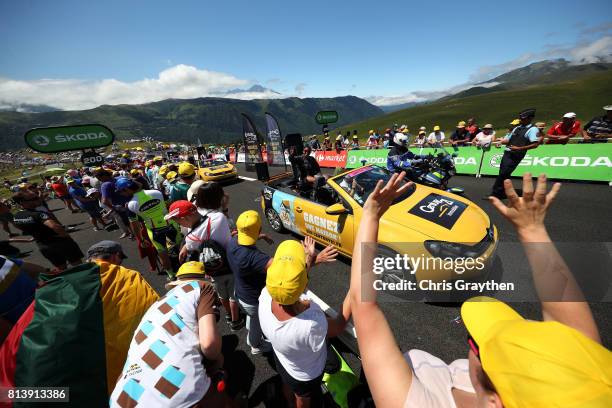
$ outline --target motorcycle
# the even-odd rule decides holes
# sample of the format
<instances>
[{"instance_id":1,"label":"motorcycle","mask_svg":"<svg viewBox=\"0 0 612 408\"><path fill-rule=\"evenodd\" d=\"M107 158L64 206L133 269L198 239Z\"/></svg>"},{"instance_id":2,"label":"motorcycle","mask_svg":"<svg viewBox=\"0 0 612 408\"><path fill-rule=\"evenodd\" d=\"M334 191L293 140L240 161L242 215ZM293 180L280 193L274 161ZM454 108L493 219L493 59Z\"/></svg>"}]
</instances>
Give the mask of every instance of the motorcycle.
<instances>
[{"instance_id":1,"label":"motorcycle","mask_svg":"<svg viewBox=\"0 0 612 408\"><path fill-rule=\"evenodd\" d=\"M442 147L441 152L437 152L437 148L433 154L423 155L418 155L416 160L413 160L411 167L405 169L407 176L411 181L447 191L459 195L463 195L465 191L462 187L448 187L449 179L456 174L456 170L454 162L454 158L458 156L455 152L451 154Z\"/></svg>"}]
</instances>

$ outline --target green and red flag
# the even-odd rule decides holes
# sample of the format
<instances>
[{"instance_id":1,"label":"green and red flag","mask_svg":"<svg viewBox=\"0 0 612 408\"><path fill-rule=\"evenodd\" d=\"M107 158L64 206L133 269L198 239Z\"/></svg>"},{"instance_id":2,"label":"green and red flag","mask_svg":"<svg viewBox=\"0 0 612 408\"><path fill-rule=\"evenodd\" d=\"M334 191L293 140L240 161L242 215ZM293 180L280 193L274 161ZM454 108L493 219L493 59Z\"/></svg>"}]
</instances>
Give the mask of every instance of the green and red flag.
<instances>
[{"instance_id":1,"label":"green and red flag","mask_svg":"<svg viewBox=\"0 0 612 408\"><path fill-rule=\"evenodd\" d=\"M138 272L104 262L86 263L53 276L44 276L45 283L36 291L35 299L14 326L0 349L0 387L69 387L69 406L108 406L108 400L124 364L133 333L149 306L158 300L158 296Z\"/></svg>"}]
</instances>

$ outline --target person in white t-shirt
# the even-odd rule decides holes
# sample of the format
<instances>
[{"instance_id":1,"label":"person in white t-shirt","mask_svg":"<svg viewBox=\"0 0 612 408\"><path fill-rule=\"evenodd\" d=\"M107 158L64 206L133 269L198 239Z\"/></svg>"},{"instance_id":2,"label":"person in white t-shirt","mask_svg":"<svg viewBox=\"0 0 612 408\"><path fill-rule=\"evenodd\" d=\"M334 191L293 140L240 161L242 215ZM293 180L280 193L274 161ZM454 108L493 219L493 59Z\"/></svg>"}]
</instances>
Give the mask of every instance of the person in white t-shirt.
<instances>
[{"instance_id":1,"label":"person in white t-shirt","mask_svg":"<svg viewBox=\"0 0 612 408\"><path fill-rule=\"evenodd\" d=\"M220 185L215 182L202 184L196 195L196 205L186 200L175 201L170 207L167 218L176 221L181 227L185 227L188 231L185 237L185 244L181 249L179 255L179 261L183 261L188 258L189 254L199 254L201 246L204 241L212 240L220 245L225 255L231 236L230 228L227 217L218 209L224 200L224 192ZM219 273L212 277L212 281L226 312L226 321L233 331L239 331L244 325L244 320L240 315L239 307L234 295L234 279L229 265L225 265Z\"/></svg>"},{"instance_id":2,"label":"person in white t-shirt","mask_svg":"<svg viewBox=\"0 0 612 408\"><path fill-rule=\"evenodd\" d=\"M307 237L302 245L296 240L283 241L278 247L266 276L266 287L260 292L258 313L262 332L271 343L277 370L285 386L290 388L295 400L289 406L308 407L322 407L321 392L321 381L324 372L332 373L338 370L340 364L334 351L329 352L327 338L336 336L343 331L350 316L350 305L348 294L343 303L341 312L337 318L328 318L317 304L309 300L304 293L308 279L308 271L316 260L314 239Z\"/></svg>"},{"instance_id":3,"label":"person in white t-shirt","mask_svg":"<svg viewBox=\"0 0 612 408\"><path fill-rule=\"evenodd\" d=\"M474 146L478 146L482 148L490 147L493 142L495 142L495 132L493 128L492 124L486 124L478 134L474 138L471 142Z\"/></svg>"},{"instance_id":4,"label":"person in white t-shirt","mask_svg":"<svg viewBox=\"0 0 612 408\"><path fill-rule=\"evenodd\" d=\"M432 147L441 147L445 139L445 134L441 130L440 126L436 125L433 129L433 133L432 131L427 138L427 143Z\"/></svg>"}]
</instances>

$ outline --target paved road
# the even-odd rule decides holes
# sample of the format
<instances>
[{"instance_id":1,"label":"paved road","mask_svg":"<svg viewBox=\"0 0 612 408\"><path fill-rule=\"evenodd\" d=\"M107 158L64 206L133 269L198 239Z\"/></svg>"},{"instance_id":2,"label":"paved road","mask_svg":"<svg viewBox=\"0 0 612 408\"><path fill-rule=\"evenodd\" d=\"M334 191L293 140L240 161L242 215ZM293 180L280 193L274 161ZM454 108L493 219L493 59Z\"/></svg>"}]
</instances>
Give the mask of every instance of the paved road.
<instances>
[{"instance_id":1,"label":"paved road","mask_svg":"<svg viewBox=\"0 0 612 408\"><path fill-rule=\"evenodd\" d=\"M422 349L439 356L448 362L466 356L466 331L458 319L459 309L454 306L443 307L422 303L384 303L382 306L402 350L414 348ZM612 189L606 185L597 185L582 183L566 183L547 218L550 233L554 240L575 243L585 243L589 246L612 241L612 220L609 205L612 201ZM274 381L275 373L264 357L251 357L245 342L245 329L233 335L224 323L220 323L229 364L237 368L240 387L246 394L251 395L255 406L261 392L265 392L267 384ZM350 261L345 258L334 263L320 266L311 272L310 289L332 308L338 309L348 289ZM516 235L512 227L498 215L489 203L479 199L488 194L492 182L490 178L477 179L470 177L457 176L453 184L465 187L469 196L489 214L498 228L501 242L516 242ZM51 205L61 221L67 224L78 224L79 230L71 234L85 251L88 246L102 239L117 239L119 232L94 232L83 214L69 214L59 202L54 200ZM246 209L259 209L258 201L262 183L255 181L241 180L225 187L230 196L230 214L235 218ZM122 240L126 251L131 257L125 261L125 266L141 271L145 277L158 292L164 293L164 277L149 272L144 262L138 259L134 241ZM592 305L605 345L612 348L612 305L608 303L593 303ZM515 251L502 245L499 250L505 271L512 273L516 259ZM538 318L538 307L532 303L514 303L515 307L527 317ZM18 244L24 250L33 252L27 257L29 261L47 265L33 244ZM289 234L277 234L264 224L264 232L269 233L277 243L294 237ZM345 352L348 362L357 373L360 368L359 360ZM272 255L275 247L260 243L261 249ZM241 174L250 177L256 176L241 169Z\"/></svg>"}]
</instances>

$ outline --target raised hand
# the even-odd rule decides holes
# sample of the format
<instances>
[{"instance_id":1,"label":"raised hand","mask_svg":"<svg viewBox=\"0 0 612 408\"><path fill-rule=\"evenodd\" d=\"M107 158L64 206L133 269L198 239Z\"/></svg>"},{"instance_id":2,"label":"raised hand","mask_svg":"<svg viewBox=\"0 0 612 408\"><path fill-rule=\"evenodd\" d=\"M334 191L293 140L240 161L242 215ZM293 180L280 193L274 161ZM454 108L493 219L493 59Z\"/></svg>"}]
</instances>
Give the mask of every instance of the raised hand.
<instances>
[{"instance_id":1,"label":"raised hand","mask_svg":"<svg viewBox=\"0 0 612 408\"><path fill-rule=\"evenodd\" d=\"M411 187L415 183L411 182L404 183L406 172L402 172L399 174L393 174L385 186L382 180L378 182L373 192L369 196L364 205L364 215L373 215L379 218L385 213L395 199Z\"/></svg>"},{"instance_id":2,"label":"raised hand","mask_svg":"<svg viewBox=\"0 0 612 408\"><path fill-rule=\"evenodd\" d=\"M542 174L538 178L536 187L534 192L531 173L525 173L523 176L523 196L520 198L514 189L510 180L504 180L504 187L508 200L508 204L506 205L496 197L488 197L496 209L515 226L520 236L536 230L544 228L544 221L547 210L550 205L554 200L561 187L561 183L555 183L547 194L546 175Z\"/></svg>"},{"instance_id":3,"label":"raised hand","mask_svg":"<svg viewBox=\"0 0 612 408\"><path fill-rule=\"evenodd\" d=\"M326 247L317 255L315 263L317 264L331 262L335 262L337 257L338 253L337 249L330 245Z\"/></svg>"}]
</instances>

